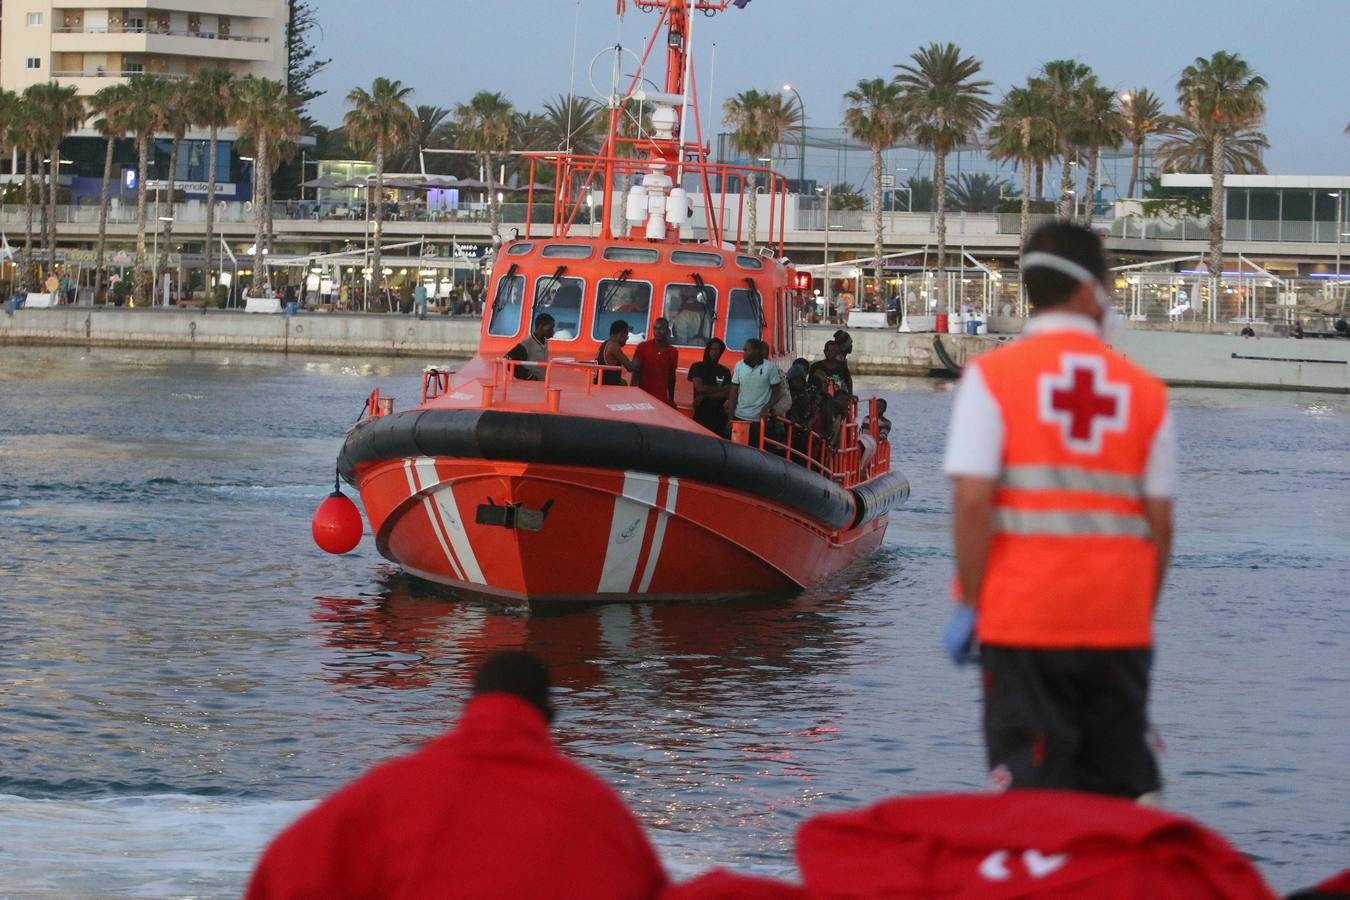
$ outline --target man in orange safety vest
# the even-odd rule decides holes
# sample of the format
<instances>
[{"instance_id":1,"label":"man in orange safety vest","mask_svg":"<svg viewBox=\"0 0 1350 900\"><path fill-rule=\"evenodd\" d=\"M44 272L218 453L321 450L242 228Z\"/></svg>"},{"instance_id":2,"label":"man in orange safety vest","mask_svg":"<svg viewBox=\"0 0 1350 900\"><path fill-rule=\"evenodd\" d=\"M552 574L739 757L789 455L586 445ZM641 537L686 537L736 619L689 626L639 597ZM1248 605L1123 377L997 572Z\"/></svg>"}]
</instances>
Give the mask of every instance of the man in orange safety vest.
<instances>
[{"instance_id":1,"label":"man in orange safety vest","mask_svg":"<svg viewBox=\"0 0 1350 900\"><path fill-rule=\"evenodd\" d=\"M1177 450L1165 386L1112 349L1102 338L1114 315L1106 288L1107 264L1100 238L1080 226L1057 221L1035 231L1023 252L1020 271L1034 312L1020 339L969 363L955 398L944 468L953 481L954 538L960 601L943 640L957 662L972 659L977 638L984 685L984 730L991 777L997 787L1067 788L1139 799L1160 790L1158 767L1148 739L1147 701L1152 655L1152 619L1170 550Z\"/></svg>"}]
</instances>

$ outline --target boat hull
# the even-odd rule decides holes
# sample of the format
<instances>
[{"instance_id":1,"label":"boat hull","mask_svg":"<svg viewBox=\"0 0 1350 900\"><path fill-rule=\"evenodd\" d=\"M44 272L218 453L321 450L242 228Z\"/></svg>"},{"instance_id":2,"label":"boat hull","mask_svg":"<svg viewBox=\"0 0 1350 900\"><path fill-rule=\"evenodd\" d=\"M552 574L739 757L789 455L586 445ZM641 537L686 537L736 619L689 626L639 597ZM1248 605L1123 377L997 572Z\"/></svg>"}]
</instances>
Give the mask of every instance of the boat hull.
<instances>
[{"instance_id":1,"label":"boat hull","mask_svg":"<svg viewBox=\"0 0 1350 900\"><path fill-rule=\"evenodd\" d=\"M599 602L731 597L790 590L814 584L878 548L888 521L884 514L855 528L833 531L790 508L700 481L627 470L495 460L429 456L392 459L364 464L356 479L381 554L414 575L464 591L518 602Z\"/></svg>"}]
</instances>

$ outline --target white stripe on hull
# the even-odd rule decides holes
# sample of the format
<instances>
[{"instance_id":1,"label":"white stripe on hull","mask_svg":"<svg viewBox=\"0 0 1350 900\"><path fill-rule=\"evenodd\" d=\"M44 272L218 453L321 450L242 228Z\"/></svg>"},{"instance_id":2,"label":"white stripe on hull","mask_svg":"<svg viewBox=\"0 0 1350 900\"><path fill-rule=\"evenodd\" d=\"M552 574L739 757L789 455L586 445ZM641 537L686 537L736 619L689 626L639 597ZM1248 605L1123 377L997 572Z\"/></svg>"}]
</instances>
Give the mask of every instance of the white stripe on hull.
<instances>
[{"instance_id":1,"label":"white stripe on hull","mask_svg":"<svg viewBox=\"0 0 1350 900\"><path fill-rule=\"evenodd\" d=\"M667 523L675 508L679 482L677 478L671 477L667 483L667 491L663 509L658 515L651 546L642 578L638 588L638 592L647 593L660 558Z\"/></svg>"},{"instance_id":2,"label":"white stripe on hull","mask_svg":"<svg viewBox=\"0 0 1350 900\"><path fill-rule=\"evenodd\" d=\"M422 496L422 503L432 531L436 538L441 548L451 572L459 579L464 579L463 572L458 565L447 541L444 529L437 514L436 506L429 493ZM409 483L410 492L415 496L421 492L419 473L415 468L412 459L404 463Z\"/></svg>"},{"instance_id":3,"label":"white stripe on hull","mask_svg":"<svg viewBox=\"0 0 1350 900\"><path fill-rule=\"evenodd\" d=\"M601 593L626 593L631 591L650 513L655 504L660 482L660 477L636 472L625 472L622 496L616 497L604 561L597 591Z\"/></svg>"},{"instance_id":4,"label":"white stripe on hull","mask_svg":"<svg viewBox=\"0 0 1350 900\"><path fill-rule=\"evenodd\" d=\"M432 496L440 513L441 522L459 565L463 578L472 583L482 584L486 582L460 516L453 490L448 486L442 491L433 491ZM425 486L439 484L439 476L436 472L434 460L430 458L418 458L415 463L421 483Z\"/></svg>"}]
</instances>

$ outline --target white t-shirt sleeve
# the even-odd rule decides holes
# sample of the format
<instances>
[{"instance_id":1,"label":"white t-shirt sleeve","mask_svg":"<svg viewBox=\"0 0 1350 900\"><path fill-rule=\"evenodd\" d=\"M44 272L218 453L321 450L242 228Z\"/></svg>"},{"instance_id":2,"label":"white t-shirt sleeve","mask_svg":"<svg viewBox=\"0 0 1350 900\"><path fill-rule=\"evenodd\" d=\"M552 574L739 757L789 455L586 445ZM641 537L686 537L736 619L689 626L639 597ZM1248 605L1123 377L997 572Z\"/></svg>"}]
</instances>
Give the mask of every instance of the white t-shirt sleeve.
<instances>
[{"instance_id":1,"label":"white t-shirt sleeve","mask_svg":"<svg viewBox=\"0 0 1350 900\"><path fill-rule=\"evenodd\" d=\"M1175 429L1171 412L1167 410L1152 442L1145 469L1143 490L1146 497L1153 498L1170 498L1174 496L1177 478L1178 458L1178 450Z\"/></svg>"},{"instance_id":2,"label":"white t-shirt sleeve","mask_svg":"<svg viewBox=\"0 0 1350 900\"><path fill-rule=\"evenodd\" d=\"M1005 441L1005 428L1000 409L989 391L979 365L972 363L967 366L957 389L948 432L943 471L949 476L968 476L997 477L1000 471Z\"/></svg>"},{"instance_id":3,"label":"white t-shirt sleeve","mask_svg":"<svg viewBox=\"0 0 1350 900\"><path fill-rule=\"evenodd\" d=\"M741 372L742 370L741 363L738 362L733 369L730 383L738 385L741 383Z\"/></svg>"},{"instance_id":4,"label":"white t-shirt sleeve","mask_svg":"<svg viewBox=\"0 0 1350 900\"><path fill-rule=\"evenodd\" d=\"M781 372L776 365L769 363L764 363L769 366L769 385L776 385L782 382Z\"/></svg>"}]
</instances>

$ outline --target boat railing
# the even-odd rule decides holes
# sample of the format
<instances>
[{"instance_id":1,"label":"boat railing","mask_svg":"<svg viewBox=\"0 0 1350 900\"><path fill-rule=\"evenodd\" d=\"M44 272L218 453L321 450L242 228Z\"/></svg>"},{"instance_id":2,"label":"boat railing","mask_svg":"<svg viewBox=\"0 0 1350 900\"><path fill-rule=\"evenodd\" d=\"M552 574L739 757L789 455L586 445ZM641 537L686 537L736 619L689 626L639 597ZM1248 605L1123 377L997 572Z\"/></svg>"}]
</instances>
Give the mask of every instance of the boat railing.
<instances>
[{"instance_id":1,"label":"boat railing","mask_svg":"<svg viewBox=\"0 0 1350 900\"><path fill-rule=\"evenodd\" d=\"M624 373L623 367L571 360L553 360L543 363L512 359L503 357L492 361L490 381L482 382L482 404L486 408L498 403L508 403L513 386L518 389L521 385L543 383L544 407L550 411L556 411L560 408L562 388L580 388L585 396L590 396L594 390L613 387L602 383L604 372ZM529 378L517 377L518 368L531 373Z\"/></svg>"},{"instance_id":2,"label":"boat railing","mask_svg":"<svg viewBox=\"0 0 1350 900\"><path fill-rule=\"evenodd\" d=\"M763 419L756 444L757 448L784 457L848 488L890 471L890 444L880 436L876 397L867 401L869 410L866 430L857 421L857 398L850 404L847 420L841 424L837 439L834 443L814 429L782 417L768 416ZM769 436L769 423L778 424L777 432L783 435L781 440ZM865 433L871 438L871 448L866 447L860 438ZM746 427L742 441L748 443L749 431ZM739 437L733 432L733 441Z\"/></svg>"}]
</instances>

